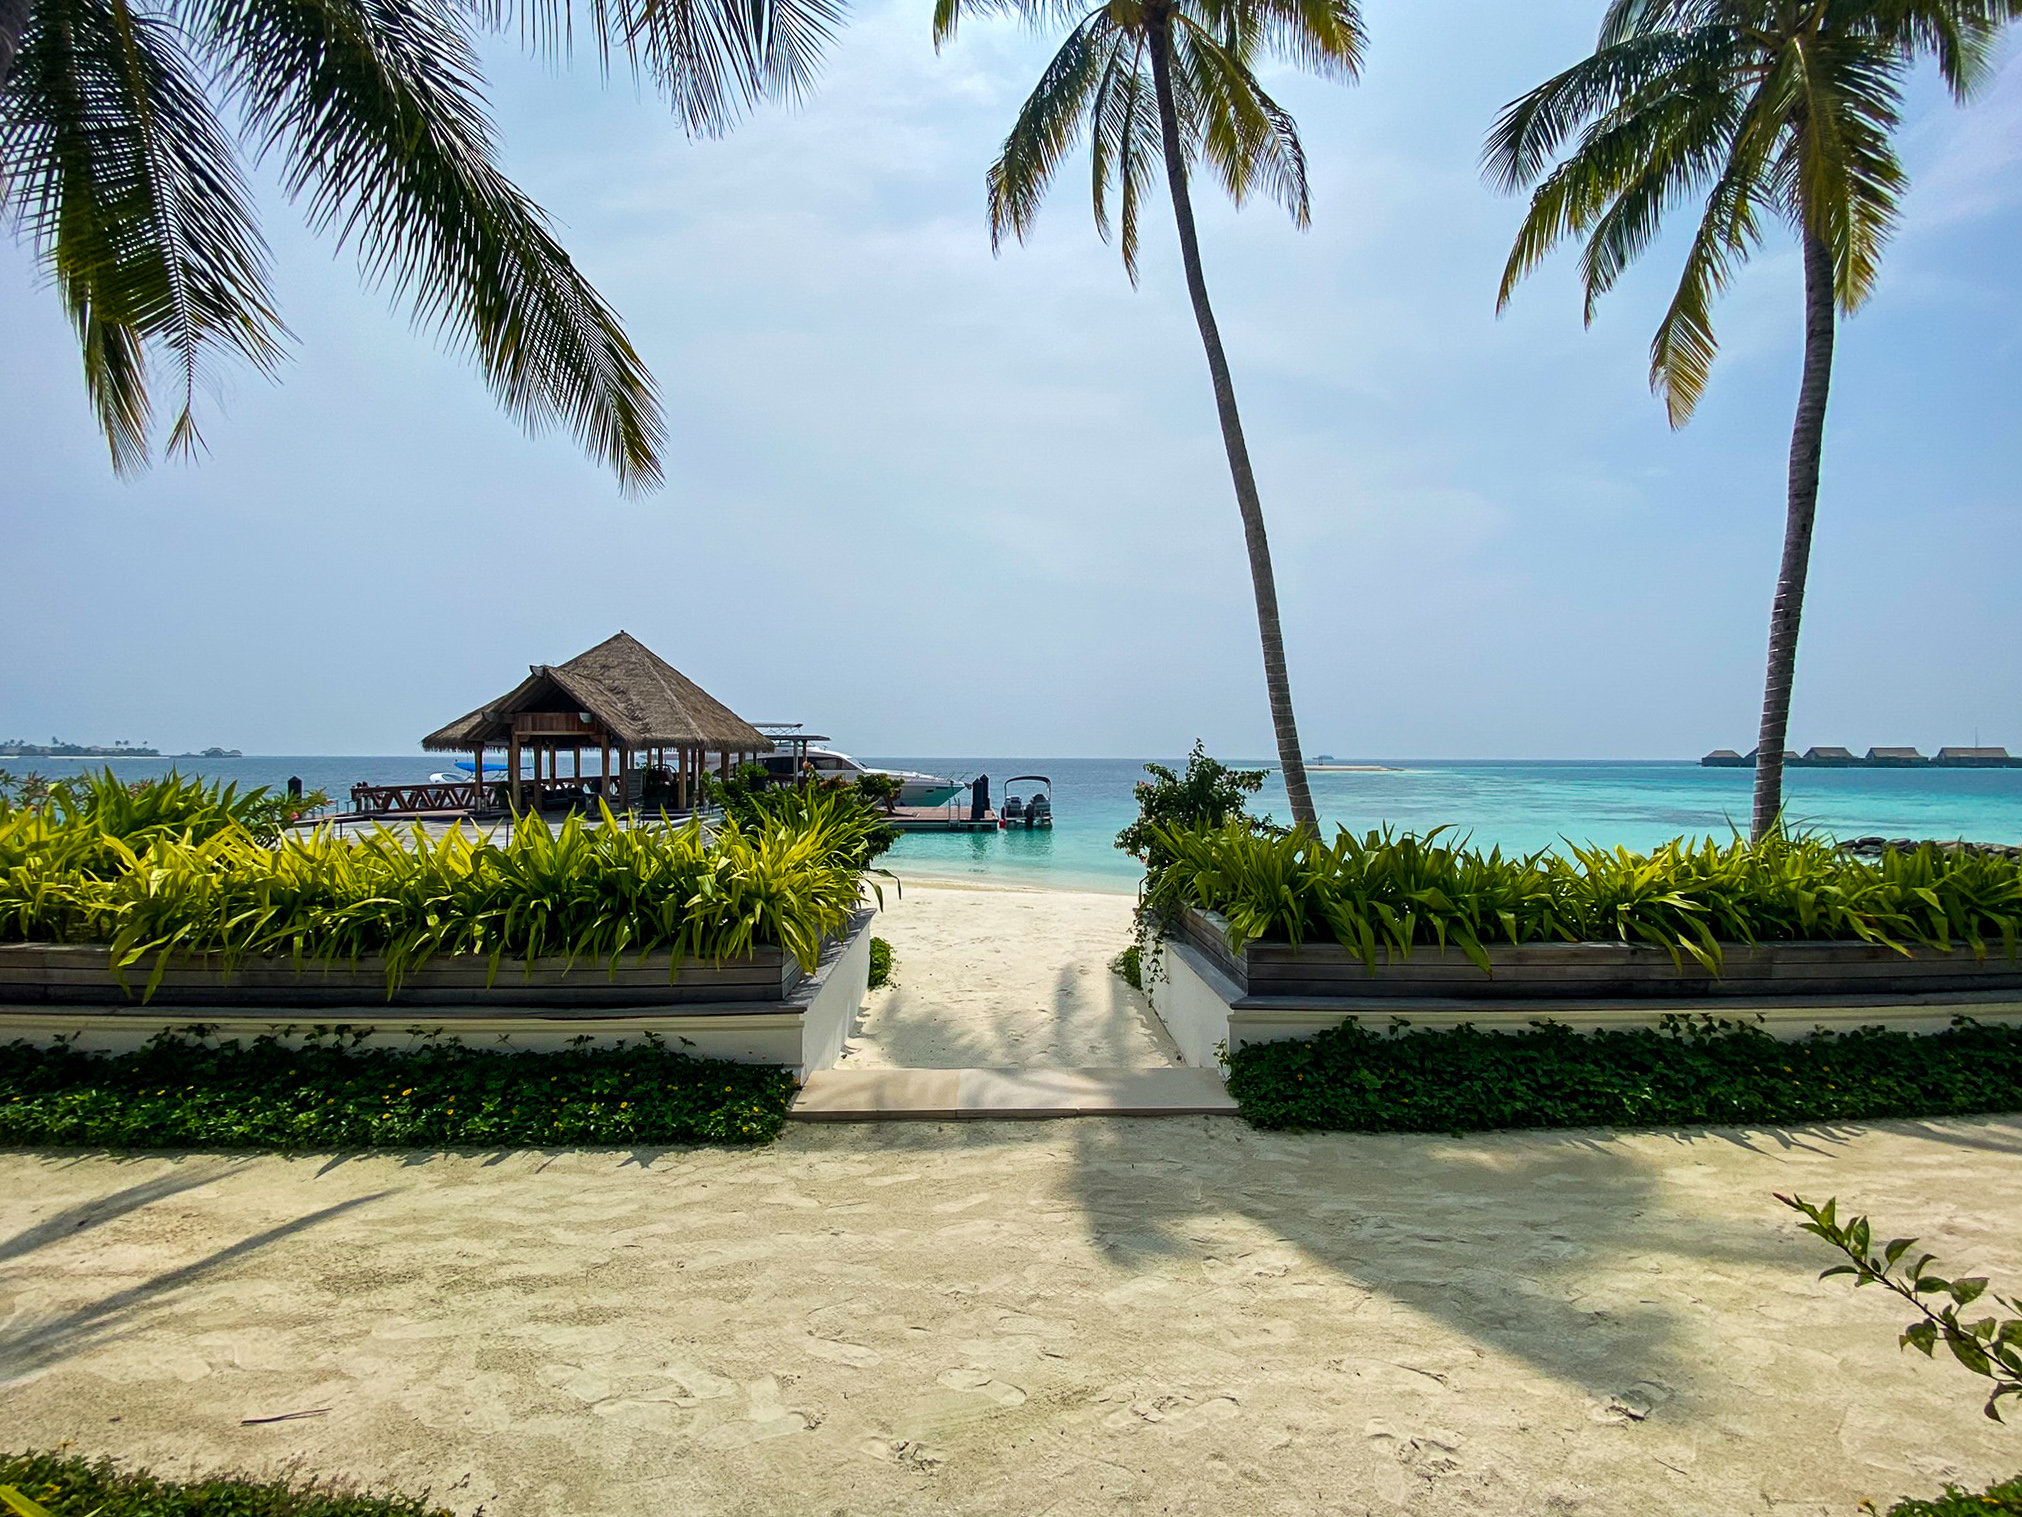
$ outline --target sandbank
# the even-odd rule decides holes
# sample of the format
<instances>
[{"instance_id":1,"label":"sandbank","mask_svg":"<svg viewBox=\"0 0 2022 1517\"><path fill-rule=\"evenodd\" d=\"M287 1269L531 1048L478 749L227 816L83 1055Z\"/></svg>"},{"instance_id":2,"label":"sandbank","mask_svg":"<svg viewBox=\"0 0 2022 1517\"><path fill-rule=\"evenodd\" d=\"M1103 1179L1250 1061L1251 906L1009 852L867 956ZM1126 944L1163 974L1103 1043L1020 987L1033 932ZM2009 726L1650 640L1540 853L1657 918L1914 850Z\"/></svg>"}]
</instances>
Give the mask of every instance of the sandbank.
<instances>
[{"instance_id":1,"label":"sandbank","mask_svg":"<svg viewBox=\"0 0 2022 1517\"><path fill-rule=\"evenodd\" d=\"M229 1160L0 1155L0 1397L9 1447L74 1443L176 1472L218 1467L315 1472L421 1491L466 1517L685 1517L689 1514L1330 1514L1853 1515L1857 1503L2010 1475L2022 1462L2014 1432L1980 1417L1978 1381L1895 1347L1904 1313L1876 1293L1814 1278L1826 1257L1769 1194L1792 1189L1874 1211L1885 1233L1918 1232L1958 1271L2022 1278L2022 1123L1992 1120L1620 1137L1598 1132L1435 1138L1276 1135L1200 1118L796 1128L769 1150Z\"/></svg>"}]
</instances>

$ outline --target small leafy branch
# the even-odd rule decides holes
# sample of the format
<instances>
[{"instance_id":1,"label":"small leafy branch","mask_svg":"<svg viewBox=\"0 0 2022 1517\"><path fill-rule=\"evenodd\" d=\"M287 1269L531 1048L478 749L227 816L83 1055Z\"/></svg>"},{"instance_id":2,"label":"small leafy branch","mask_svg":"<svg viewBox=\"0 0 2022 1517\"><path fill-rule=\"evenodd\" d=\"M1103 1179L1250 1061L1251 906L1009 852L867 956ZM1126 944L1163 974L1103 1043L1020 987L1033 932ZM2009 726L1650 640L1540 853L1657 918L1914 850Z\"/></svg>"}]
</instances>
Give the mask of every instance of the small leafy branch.
<instances>
[{"instance_id":1,"label":"small leafy branch","mask_svg":"<svg viewBox=\"0 0 2022 1517\"><path fill-rule=\"evenodd\" d=\"M1886 1243L1879 1254L1873 1254L1870 1222L1863 1216L1841 1224L1836 1217L1836 1197L1817 1207L1799 1197L1777 1194L1775 1199L1810 1218L1802 1227L1840 1251L1850 1261L1822 1271L1820 1279L1850 1274L1857 1288L1877 1283L1910 1304L1919 1315L1901 1333L1899 1343L1931 1356L1941 1340L1963 1367L1994 1382L1984 1408L1985 1416L2001 1422L1999 1404L2004 1397L2022 1396L2022 1315L1963 1321L1959 1312L1983 1299L2007 1311L2022 1314L2022 1301L1990 1292L1986 1278L1947 1279L1933 1272L1936 1257L1924 1253L1906 1266L1902 1263L1919 1240L1899 1237ZM1933 1309L1934 1302L1947 1296L1949 1301Z\"/></svg>"}]
</instances>

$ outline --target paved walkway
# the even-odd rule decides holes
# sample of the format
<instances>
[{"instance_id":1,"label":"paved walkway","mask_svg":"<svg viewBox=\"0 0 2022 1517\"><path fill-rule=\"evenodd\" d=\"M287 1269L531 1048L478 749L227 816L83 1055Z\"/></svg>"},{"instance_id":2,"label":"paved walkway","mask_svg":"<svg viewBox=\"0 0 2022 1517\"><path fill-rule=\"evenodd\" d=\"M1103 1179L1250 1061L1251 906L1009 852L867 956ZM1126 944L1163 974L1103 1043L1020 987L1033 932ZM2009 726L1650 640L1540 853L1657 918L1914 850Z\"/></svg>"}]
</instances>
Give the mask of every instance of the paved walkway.
<instances>
[{"instance_id":1,"label":"paved walkway","mask_svg":"<svg viewBox=\"0 0 2022 1517\"><path fill-rule=\"evenodd\" d=\"M1919 1232L1949 1266L2022 1283L2022 1124L1989 1120L1765 1133L1503 1135L1465 1139L1259 1134L1228 1118L1117 1122L796 1125L769 1150L279 1160L0 1156L0 1397L7 1446L74 1444L176 1472L208 1467L307 1471L420 1491L465 1517L763 1517L1179 1514L1818 1517L2022 1469L2022 1433L1984 1420L1976 1383L1956 1366L1897 1351L1902 1314L1876 1293L1814 1278L1827 1259L1769 1194L1790 1189L1873 1212L1883 1233Z\"/></svg>"},{"instance_id":2,"label":"paved walkway","mask_svg":"<svg viewBox=\"0 0 2022 1517\"><path fill-rule=\"evenodd\" d=\"M1018 1067L1009 1069L832 1069L811 1074L792 1107L792 1118L808 1121L852 1121L1078 1117L1082 1116L1139 1117L1236 1114L1237 1106L1217 1072L1187 1068L1064 1069Z\"/></svg>"}]
</instances>

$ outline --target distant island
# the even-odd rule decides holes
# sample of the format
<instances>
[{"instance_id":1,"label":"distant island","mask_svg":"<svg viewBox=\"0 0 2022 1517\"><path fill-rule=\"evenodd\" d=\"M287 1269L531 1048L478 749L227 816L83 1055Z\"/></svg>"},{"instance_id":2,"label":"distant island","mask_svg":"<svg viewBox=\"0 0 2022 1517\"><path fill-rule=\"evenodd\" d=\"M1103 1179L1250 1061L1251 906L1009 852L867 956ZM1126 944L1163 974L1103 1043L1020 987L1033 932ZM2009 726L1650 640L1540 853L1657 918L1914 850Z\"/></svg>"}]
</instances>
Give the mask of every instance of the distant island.
<instances>
[{"instance_id":1,"label":"distant island","mask_svg":"<svg viewBox=\"0 0 2022 1517\"><path fill-rule=\"evenodd\" d=\"M0 758L9 757L160 757L159 751L151 747L120 741L108 746L68 743L53 737L48 744L35 744L22 740L0 741Z\"/></svg>"},{"instance_id":2,"label":"distant island","mask_svg":"<svg viewBox=\"0 0 2022 1517\"><path fill-rule=\"evenodd\" d=\"M0 741L0 758L155 758L163 756L156 748L119 741L109 745L75 744L53 737L47 744L37 744L22 740ZM176 754L170 757L189 759L237 759L243 757L242 750L211 747L201 751Z\"/></svg>"}]
</instances>

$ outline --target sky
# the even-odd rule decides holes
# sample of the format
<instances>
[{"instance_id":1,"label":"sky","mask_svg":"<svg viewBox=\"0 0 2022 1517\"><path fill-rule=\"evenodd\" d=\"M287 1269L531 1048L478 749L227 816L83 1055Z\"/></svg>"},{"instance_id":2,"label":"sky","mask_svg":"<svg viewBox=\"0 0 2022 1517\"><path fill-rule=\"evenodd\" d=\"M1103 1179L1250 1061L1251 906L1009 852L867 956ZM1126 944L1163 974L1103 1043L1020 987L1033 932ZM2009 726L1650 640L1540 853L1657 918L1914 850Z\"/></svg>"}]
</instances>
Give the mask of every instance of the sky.
<instances>
[{"instance_id":1,"label":"sky","mask_svg":"<svg viewBox=\"0 0 2022 1517\"><path fill-rule=\"evenodd\" d=\"M310 237L269 176L260 181L282 312L297 337L279 384L229 370L203 411L209 456L116 480L87 410L73 339L28 251L0 241L0 537L6 557L0 736L274 753L395 753L522 678L626 628L750 720L802 721L860 753L1122 755L1271 751L1249 573L1166 203L1147 207L1139 289L1092 226L1084 152L1065 168L1028 245L990 251L982 176L1050 48L1008 22L973 22L937 57L923 3L859 7L803 107L762 109L724 139L691 142L648 91L490 46L486 62L508 170L552 216L577 263L619 311L662 388L670 427L666 489L629 500L564 437L523 435L464 363L359 279L355 254ZM1312 229L1198 186L1202 248L1263 492L1304 748L1348 758L1664 758L1753 745L1800 343L1798 255L1778 229L1716 311L1722 350L1697 418L1674 433L1647 385L1647 344L1678 272L1679 237L1660 240L1583 329L1572 255L1556 256L1497 318L1494 289L1522 207L1483 184L1477 154L1499 107L1591 48L1599 0L1363 0L1370 40L1360 85L1267 75L1301 125L1314 185ZM2022 744L2022 278L2022 51L2010 43L1995 78L1967 110L1919 79L1900 138L1914 184L1877 293L1841 330L1791 733L1794 744Z\"/></svg>"}]
</instances>

